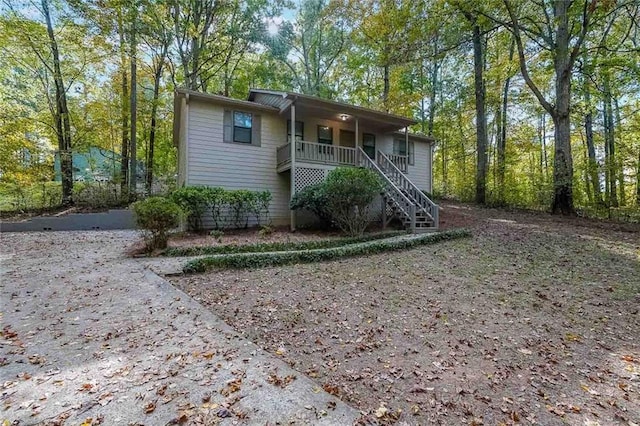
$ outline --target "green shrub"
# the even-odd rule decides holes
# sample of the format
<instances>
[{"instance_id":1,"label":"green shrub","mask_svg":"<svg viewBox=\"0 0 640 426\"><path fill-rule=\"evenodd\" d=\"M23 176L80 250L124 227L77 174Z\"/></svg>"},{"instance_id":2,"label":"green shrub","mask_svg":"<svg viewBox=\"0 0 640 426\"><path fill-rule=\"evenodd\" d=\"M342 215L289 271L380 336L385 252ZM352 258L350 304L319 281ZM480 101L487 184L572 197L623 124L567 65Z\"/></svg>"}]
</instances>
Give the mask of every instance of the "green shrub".
<instances>
[{"instance_id":1,"label":"green shrub","mask_svg":"<svg viewBox=\"0 0 640 426\"><path fill-rule=\"evenodd\" d=\"M219 230L223 228L224 226L223 216L222 216L224 208L228 202L228 191L224 190L225 189L219 187L211 188L210 196L208 201L211 212L214 225L214 229Z\"/></svg>"},{"instance_id":2,"label":"green shrub","mask_svg":"<svg viewBox=\"0 0 640 426\"><path fill-rule=\"evenodd\" d=\"M234 190L232 191L228 191L227 199L232 215L233 223L236 228L248 228L249 214L252 207L255 203L256 193L248 190Z\"/></svg>"},{"instance_id":3,"label":"green shrub","mask_svg":"<svg viewBox=\"0 0 640 426\"><path fill-rule=\"evenodd\" d=\"M305 209L310 211L316 215L320 222L321 227L324 229L330 228L332 223L331 213L328 207L328 202L324 183L311 185L294 194L290 203L290 208L293 210L298 210Z\"/></svg>"},{"instance_id":4,"label":"green shrub","mask_svg":"<svg viewBox=\"0 0 640 426\"><path fill-rule=\"evenodd\" d=\"M171 199L182 208L187 215L189 229L196 232L200 232L203 228L202 219L204 214L216 192L213 188L201 186L189 186L180 188L175 191L171 194Z\"/></svg>"},{"instance_id":5,"label":"green shrub","mask_svg":"<svg viewBox=\"0 0 640 426\"><path fill-rule=\"evenodd\" d=\"M375 233L357 237L351 237L299 242L270 242L242 245L207 246L193 247L175 247L167 249L164 253L165 256L179 257L184 256L213 255L221 254L244 253L274 252L279 251L306 250L310 250L336 247L350 244L359 243L406 234L406 231L387 231L385 232Z\"/></svg>"},{"instance_id":6,"label":"green shrub","mask_svg":"<svg viewBox=\"0 0 640 426\"><path fill-rule=\"evenodd\" d=\"M258 232L259 237L261 238L265 238L270 235L273 234L274 230L274 228L268 225L263 225L259 231Z\"/></svg>"},{"instance_id":7,"label":"green shrub","mask_svg":"<svg viewBox=\"0 0 640 426\"><path fill-rule=\"evenodd\" d=\"M254 192L254 196L251 201L250 210L256 219L256 222L259 227L262 223L262 216L264 215L268 226L271 222L269 211L269 207L272 200L272 195L269 190L264 191Z\"/></svg>"},{"instance_id":8,"label":"green shrub","mask_svg":"<svg viewBox=\"0 0 640 426\"><path fill-rule=\"evenodd\" d=\"M135 215L137 225L145 231L145 237L146 247L148 251L166 248L169 231L178 226L182 215L182 211L178 205L169 199L162 197L151 197L133 204L133 208Z\"/></svg>"},{"instance_id":9,"label":"green shrub","mask_svg":"<svg viewBox=\"0 0 640 426\"><path fill-rule=\"evenodd\" d=\"M333 219L341 230L351 236L361 235L370 223L369 206L384 188L382 182L376 173L371 170L363 168L339 167L330 172L324 184L324 189L327 201L327 206Z\"/></svg>"},{"instance_id":10,"label":"green shrub","mask_svg":"<svg viewBox=\"0 0 640 426\"><path fill-rule=\"evenodd\" d=\"M391 241L376 241L371 243L350 245L335 248L312 250L272 253L233 254L225 256L202 258L191 261L183 268L183 273L201 273L216 268L231 268L235 269L254 268L302 263L311 263L361 255L366 255L412 248L417 246L464 237L472 235L467 229L459 229L429 234L425 234L415 238Z\"/></svg>"},{"instance_id":11,"label":"green shrub","mask_svg":"<svg viewBox=\"0 0 640 426\"><path fill-rule=\"evenodd\" d=\"M89 182L85 183L74 182L73 196L74 202L76 206L94 209L102 209L114 207L119 207L128 205L131 199L129 190L121 191L120 185L112 183Z\"/></svg>"},{"instance_id":12,"label":"green shrub","mask_svg":"<svg viewBox=\"0 0 640 426\"><path fill-rule=\"evenodd\" d=\"M209 235L217 239L218 242L221 242L224 235L224 232L220 230L217 229L215 230L210 231Z\"/></svg>"},{"instance_id":13,"label":"green shrub","mask_svg":"<svg viewBox=\"0 0 640 426\"><path fill-rule=\"evenodd\" d=\"M223 229L230 224L237 228L247 228L250 217L255 217L258 225L262 223L263 216L269 221L269 206L273 195L268 191L228 190L218 187L189 186L181 188L173 192L172 199L183 208L187 214L189 229L198 232L203 231L203 215L210 208L214 229Z\"/></svg>"}]
</instances>

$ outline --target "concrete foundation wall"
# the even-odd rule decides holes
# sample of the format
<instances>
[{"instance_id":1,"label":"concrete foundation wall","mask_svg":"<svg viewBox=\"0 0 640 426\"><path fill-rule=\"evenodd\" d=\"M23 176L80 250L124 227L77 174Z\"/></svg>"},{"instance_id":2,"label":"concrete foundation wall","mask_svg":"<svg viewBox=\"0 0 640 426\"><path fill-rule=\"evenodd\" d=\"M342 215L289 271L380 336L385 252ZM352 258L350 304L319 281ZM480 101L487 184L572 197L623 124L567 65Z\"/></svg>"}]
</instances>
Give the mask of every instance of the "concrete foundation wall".
<instances>
[{"instance_id":1,"label":"concrete foundation wall","mask_svg":"<svg viewBox=\"0 0 640 426\"><path fill-rule=\"evenodd\" d=\"M136 229L134 216L132 210L111 210L101 213L70 214L58 217L39 217L19 222L0 222L0 232L19 232L42 231L90 230Z\"/></svg>"}]
</instances>

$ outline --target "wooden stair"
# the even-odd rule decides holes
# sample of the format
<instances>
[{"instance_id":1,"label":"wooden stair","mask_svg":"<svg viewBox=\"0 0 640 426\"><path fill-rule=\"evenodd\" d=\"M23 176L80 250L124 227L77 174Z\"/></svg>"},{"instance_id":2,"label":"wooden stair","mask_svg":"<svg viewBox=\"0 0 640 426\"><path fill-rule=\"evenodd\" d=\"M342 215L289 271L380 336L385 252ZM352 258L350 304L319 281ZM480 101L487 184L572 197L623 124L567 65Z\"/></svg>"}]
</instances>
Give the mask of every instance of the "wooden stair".
<instances>
[{"instance_id":1,"label":"wooden stair","mask_svg":"<svg viewBox=\"0 0 640 426\"><path fill-rule=\"evenodd\" d=\"M407 177L385 154L378 150L375 161L368 157L361 148L359 148L360 166L368 168L377 172L385 184L382 194L383 198L383 226L387 226L392 220L397 219L401 221L407 229L414 233L428 232L438 230L439 207L432 201L414 184Z\"/></svg>"}]
</instances>

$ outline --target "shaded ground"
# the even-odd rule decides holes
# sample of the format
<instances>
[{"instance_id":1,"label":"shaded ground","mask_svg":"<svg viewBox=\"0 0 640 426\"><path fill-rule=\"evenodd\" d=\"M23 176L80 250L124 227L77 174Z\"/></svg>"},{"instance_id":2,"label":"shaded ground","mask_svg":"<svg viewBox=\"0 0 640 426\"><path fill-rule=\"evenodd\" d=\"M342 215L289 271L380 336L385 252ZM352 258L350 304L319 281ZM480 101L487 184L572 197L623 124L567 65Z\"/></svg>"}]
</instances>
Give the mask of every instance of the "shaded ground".
<instances>
[{"instance_id":1,"label":"shaded ground","mask_svg":"<svg viewBox=\"0 0 640 426\"><path fill-rule=\"evenodd\" d=\"M326 393L316 384L239 335L202 306L124 254L125 248L139 237L135 231L108 231L68 232L1 233L0 240L0 425L164 425L175 424L198 425L233 424L349 424L358 416L357 412Z\"/></svg>"},{"instance_id":2,"label":"shaded ground","mask_svg":"<svg viewBox=\"0 0 640 426\"><path fill-rule=\"evenodd\" d=\"M407 251L324 263L246 271L227 271L172 279L173 283L212 309L242 334L283 359L328 391L367 413L363 421L451 424L640 424L640 227L469 207L447 203L441 216L444 227L467 226L475 233L473 239L457 240Z\"/></svg>"},{"instance_id":3,"label":"shaded ground","mask_svg":"<svg viewBox=\"0 0 640 426\"><path fill-rule=\"evenodd\" d=\"M264 234L260 234L260 228L254 228L223 231L220 236L214 236L206 233L202 234L188 233L172 236L169 241L169 247L191 247L206 246L229 245L233 244L240 245L273 242L297 242L317 240L321 240L340 237L339 231L333 232L306 230L301 230L292 234L288 228L282 227L272 228L272 232Z\"/></svg>"}]
</instances>

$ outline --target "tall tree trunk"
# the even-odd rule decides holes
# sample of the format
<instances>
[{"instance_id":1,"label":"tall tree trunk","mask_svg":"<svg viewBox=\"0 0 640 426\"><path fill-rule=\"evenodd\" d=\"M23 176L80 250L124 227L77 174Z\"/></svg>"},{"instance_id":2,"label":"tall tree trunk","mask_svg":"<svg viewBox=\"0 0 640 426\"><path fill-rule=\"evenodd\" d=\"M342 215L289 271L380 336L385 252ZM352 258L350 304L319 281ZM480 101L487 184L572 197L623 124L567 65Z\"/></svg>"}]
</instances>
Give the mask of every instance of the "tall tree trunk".
<instances>
[{"instance_id":1,"label":"tall tree trunk","mask_svg":"<svg viewBox=\"0 0 640 426\"><path fill-rule=\"evenodd\" d=\"M503 86L501 109L497 115L496 120L498 121L497 148L497 170L498 199L501 204L505 202L504 193L506 163L506 134L507 120L508 96L511 78L511 75L508 75ZM510 63L513 59L515 47L515 42L513 39L510 44L509 57Z\"/></svg>"},{"instance_id":2,"label":"tall tree trunk","mask_svg":"<svg viewBox=\"0 0 640 426\"><path fill-rule=\"evenodd\" d=\"M541 164L542 172L546 182L548 182L549 178L548 167L548 160L546 142L546 112L543 111L540 117L539 128L539 135L541 147Z\"/></svg>"},{"instance_id":3,"label":"tall tree trunk","mask_svg":"<svg viewBox=\"0 0 640 426\"><path fill-rule=\"evenodd\" d=\"M617 176L618 180L619 195L619 206L626 206L626 199L624 173L624 159L623 155L618 155L618 162L616 166L618 172ZM614 135L617 140L618 146L622 150L622 134L620 112L619 103L616 97L613 102L615 109L615 130Z\"/></svg>"},{"instance_id":4,"label":"tall tree trunk","mask_svg":"<svg viewBox=\"0 0 640 426\"><path fill-rule=\"evenodd\" d=\"M554 56L556 105L552 115L555 127L554 172L554 197L552 208L554 214L561 213L565 215L575 214L573 203L573 162L571 148L570 98L571 90L571 54L569 50L569 42L570 38L568 16L569 3L563 0L554 0L554 13L557 21L556 36L556 51Z\"/></svg>"},{"instance_id":5,"label":"tall tree trunk","mask_svg":"<svg viewBox=\"0 0 640 426\"><path fill-rule=\"evenodd\" d=\"M130 71L131 73L130 111L131 115L130 152L130 161L129 170L130 176L129 180L130 196L135 198L137 181L137 46L136 42L137 30L137 5L134 3L131 8L132 17L131 24L130 49L131 65Z\"/></svg>"},{"instance_id":6,"label":"tall tree trunk","mask_svg":"<svg viewBox=\"0 0 640 426\"><path fill-rule=\"evenodd\" d=\"M479 204L486 204L486 183L488 167L487 156L487 148L488 144L487 135L487 123L485 107L485 101L486 95L484 81L484 49L481 31L479 24L475 23L473 29L474 69L475 102L476 110L476 139L477 157L476 180L475 202Z\"/></svg>"},{"instance_id":7,"label":"tall tree trunk","mask_svg":"<svg viewBox=\"0 0 640 426\"><path fill-rule=\"evenodd\" d=\"M165 55L163 49L163 54L161 54L154 75L154 86L151 116L150 132L149 137L149 144L147 157L146 174L146 182L147 192L151 194L153 179L154 156L155 140L157 124L157 112L159 96L160 83Z\"/></svg>"},{"instance_id":8,"label":"tall tree trunk","mask_svg":"<svg viewBox=\"0 0 640 426\"><path fill-rule=\"evenodd\" d=\"M431 87L429 103L428 126L428 135L433 136L435 114L436 104L436 98L438 79L439 64L435 57L434 58L432 63L431 76Z\"/></svg>"},{"instance_id":9,"label":"tall tree trunk","mask_svg":"<svg viewBox=\"0 0 640 426\"><path fill-rule=\"evenodd\" d=\"M424 65L424 60L420 60L420 90L421 88L420 95L421 95L420 100L420 116L421 132L424 134L426 131L426 121L425 98L425 93L424 86L425 82L424 73L425 63Z\"/></svg>"},{"instance_id":10,"label":"tall tree trunk","mask_svg":"<svg viewBox=\"0 0 640 426\"><path fill-rule=\"evenodd\" d=\"M602 205L603 204L598 169L599 169L595 152L595 148L593 130L593 115L591 105L591 96L587 78L585 78L584 91L585 89L585 101L587 105L587 111L585 115L585 135L588 158L588 174L593 190L593 199L597 205Z\"/></svg>"},{"instance_id":11,"label":"tall tree trunk","mask_svg":"<svg viewBox=\"0 0 640 426\"><path fill-rule=\"evenodd\" d=\"M128 105L129 101L128 88L128 79L125 40L125 33L124 20L122 12L122 8L118 8L117 22L118 24L121 74L121 129L121 154L120 175L121 193L125 193L128 188L129 176L129 110Z\"/></svg>"},{"instance_id":12,"label":"tall tree trunk","mask_svg":"<svg viewBox=\"0 0 640 426\"><path fill-rule=\"evenodd\" d=\"M51 51L53 59L53 65L56 101L54 118L58 143L58 147L61 170L62 192L62 205L69 205L73 203L73 163L69 112L67 104L66 93L65 87L61 71L60 60L58 47L54 32L50 14L48 0L42 0L43 13L46 21L47 31Z\"/></svg>"},{"instance_id":13,"label":"tall tree trunk","mask_svg":"<svg viewBox=\"0 0 640 426\"><path fill-rule=\"evenodd\" d=\"M573 203L573 163L571 149L570 97L571 91L571 76L576 56L585 40L590 24L590 17L593 12L590 8L584 8L581 24L581 32L574 46L570 50L570 41L572 37L570 33L568 10L572 3L564 0L554 0L553 5L555 33L555 40L547 43L553 57L555 77L555 103L549 103L529 75L524 49L519 22L514 10L513 3L508 0L503 0L513 24L512 28L518 49L520 68L526 83L544 108L552 117L555 125L554 188L554 195L551 209L554 214L561 213L567 215L575 214ZM541 7L546 7L544 1Z\"/></svg>"},{"instance_id":14,"label":"tall tree trunk","mask_svg":"<svg viewBox=\"0 0 640 426\"><path fill-rule=\"evenodd\" d=\"M383 92L383 105L386 112L389 112L390 108L389 107L389 94L390 90L389 69L389 64L385 64L383 68L383 77L384 81Z\"/></svg>"},{"instance_id":15,"label":"tall tree trunk","mask_svg":"<svg viewBox=\"0 0 640 426\"><path fill-rule=\"evenodd\" d=\"M636 173L636 206L640 206L640 149L639 147L638 159Z\"/></svg>"},{"instance_id":16,"label":"tall tree trunk","mask_svg":"<svg viewBox=\"0 0 640 426\"><path fill-rule=\"evenodd\" d=\"M583 172L584 174L585 192L587 196L589 206L594 204L594 196L595 190L592 190L592 181L590 175L589 164L588 151L587 144L585 138L581 135L581 139L585 148L586 152L584 161L587 166Z\"/></svg>"},{"instance_id":17,"label":"tall tree trunk","mask_svg":"<svg viewBox=\"0 0 640 426\"><path fill-rule=\"evenodd\" d=\"M617 179L614 128L613 114L610 84L610 75L605 71L603 78L603 98L604 129L606 152L607 154L605 162L607 169L609 192L609 202L611 207L618 207L618 203L616 179Z\"/></svg>"}]
</instances>

